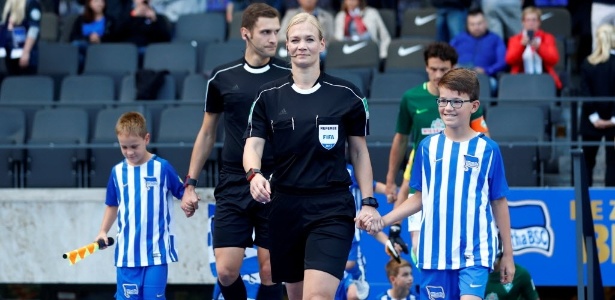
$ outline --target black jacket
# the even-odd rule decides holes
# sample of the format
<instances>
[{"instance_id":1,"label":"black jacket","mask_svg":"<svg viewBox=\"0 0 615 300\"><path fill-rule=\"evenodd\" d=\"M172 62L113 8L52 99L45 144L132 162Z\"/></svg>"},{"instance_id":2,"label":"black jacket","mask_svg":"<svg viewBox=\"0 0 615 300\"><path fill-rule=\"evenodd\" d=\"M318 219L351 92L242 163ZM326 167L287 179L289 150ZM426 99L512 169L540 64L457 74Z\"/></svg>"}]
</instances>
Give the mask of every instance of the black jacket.
<instances>
[{"instance_id":1,"label":"black jacket","mask_svg":"<svg viewBox=\"0 0 615 300\"><path fill-rule=\"evenodd\" d=\"M615 55L611 54L608 61L595 65L590 64L586 59L584 62L581 71L582 75L581 88L581 92L583 96L601 97L615 97ZM615 134L615 128L603 129L596 129L589 120L589 116L594 113L598 113L601 119L608 120L615 116L615 101L591 101L589 102L583 102L580 123L580 131L582 135L602 136L613 137Z\"/></svg>"}]
</instances>

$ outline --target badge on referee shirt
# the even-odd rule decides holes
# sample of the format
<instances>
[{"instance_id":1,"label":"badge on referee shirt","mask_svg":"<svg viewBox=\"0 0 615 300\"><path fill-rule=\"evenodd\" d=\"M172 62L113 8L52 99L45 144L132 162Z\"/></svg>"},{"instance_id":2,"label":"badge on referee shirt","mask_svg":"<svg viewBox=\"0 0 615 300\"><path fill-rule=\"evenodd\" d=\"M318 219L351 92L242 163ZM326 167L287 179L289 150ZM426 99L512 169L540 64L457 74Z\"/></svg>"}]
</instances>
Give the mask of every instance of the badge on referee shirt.
<instances>
[{"instance_id":1,"label":"badge on referee shirt","mask_svg":"<svg viewBox=\"0 0 615 300\"><path fill-rule=\"evenodd\" d=\"M319 140L321 144L325 149L329 150L333 148L337 142L338 138L338 125L319 125Z\"/></svg>"}]
</instances>

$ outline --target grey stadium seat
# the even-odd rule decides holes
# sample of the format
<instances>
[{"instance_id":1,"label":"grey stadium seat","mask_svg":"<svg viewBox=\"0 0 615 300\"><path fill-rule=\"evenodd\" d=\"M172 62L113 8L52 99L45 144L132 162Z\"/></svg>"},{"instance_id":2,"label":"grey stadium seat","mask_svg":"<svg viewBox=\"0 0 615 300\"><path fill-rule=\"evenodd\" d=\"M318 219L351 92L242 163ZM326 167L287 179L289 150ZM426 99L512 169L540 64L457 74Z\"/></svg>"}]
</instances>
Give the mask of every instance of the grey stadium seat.
<instances>
[{"instance_id":1,"label":"grey stadium seat","mask_svg":"<svg viewBox=\"0 0 615 300\"><path fill-rule=\"evenodd\" d=\"M0 144L5 145L23 145L25 141L26 131L26 118L24 112L18 109L6 108L0 109ZM24 163L23 159L24 149L0 149L0 188L18 187L20 183L21 167Z\"/></svg>"},{"instance_id":2,"label":"grey stadium seat","mask_svg":"<svg viewBox=\"0 0 615 300\"><path fill-rule=\"evenodd\" d=\"M73 75L65 77L62 83L59 100L62 102L86 102L90 101L105 102L113 102L115 98L115 92L113 79L111 77L103 75Z\"/></svg>"},{"instance_id":3,"label":"grey stadium seat","mask_svg":"<svg viewBox=\"0 0 615 300\"><path fill-rule=\"evenodd\" d=\"M384 23L391 38L393 38L397 37L397 18L395 10L388 8L379 8L378 11Z\"/></svg>"},{"instance_id":4,"label":"grey stadium seat","mask_svg":"<svg viewBox=\"0 0 615 300\"><path fill-rule=\"evenodd\" d=\"M388 162L392 139L395 133L396 122L399 108L399 102L390 102L370 100L369 105L369 114L370 133L367 137L368 147L372 164L374 179L381 182L386 181L386 174L388 170Z\"/></svg>"},{"instance_id":5,"label":"grey stadium seat","mask_svg":"<svg viewBox=\"0 0 615 300\"><path fill-rule=\"evenodd\" d=\"M57 108L55 109L45 109L37 111L35 115L30 137L28 141L29 148L27 152L28 158L27 164L26 187L83 187L83 170L86 153L85 149L70 148L75 146L84 145L88 140L88 116L84 110L76 108Z\"/></svg>"},{"instance_id":6,"label":"grey stadium seat","mask_svg":"<svg viewBox=\"0 0 615 300\"><path fill-rule=\"evenodd\" d=\"M387 59L385 63L385 72L404 70L424 71L425 67L424 52L426 48L432 41L421 39L396 39L391 41L388 50Z\"/></svg>"},{"instance_id":7,"label":"grey stadium seat","mask_svg":"<svg viewBox=\"0 0 615 300\"><path fill-rule=\"evenodd\" d=\"M185 176L188 172L192 150L192 146L203 121L203 110L197 106L183 106L181 107L170 107L163 110L160 117L159 129L156 136L155 142L158 144L162 143L167 145L157 147L156 152L163 158L169 161L181 177ZM202 183L207 182L212 180L212 178L207 178L205 172L201 172L198 180ZM218 150L214 148L210 154L209 161L217 159ZM219 123L218 128L223 127L223 123ZM209 163L205 168L212 167ZM215 172L206 172L211 175Z\"/></svg>"},{"instance_id":8,"label":"grey stadium seat","mask_svg":"<svg viewBox=\"0 0 615 300\"><path fill-rule=\"evenodd\" d=\"M542 13L541 18L541 29L547 32L553 34L557 38L562 39L567 38L572 36L572 22L570 12L565 8L547 7L549 8L541 8Z\"/></svg>"},{"instance_id":9,"label":"grey stadium seat","mask_svg":"<svg viewBox=\"0 0 615 300\"><path fill-rule=\"evenodd\" d=\"M369 41L350 42L336 41L330 41L327 50L327 56L325 62L326 70L340 68L369 68L378 69L380 60L379 55L379 48L377 44L371 40Z\"/></svg>"},{"instance_id":10,"label":"grey stadium seat","mask_svg":"<svg viewBox=\"0 0 615 300\"><path fill-rule=\"evenodd\" d=\"M226 43L216 43L208 44L204 54L203 65L201 72L210 77L213 69L218 66L238 59L243 57L245 46L244 44L235 42L228 42Z\"/></svg>"},{"instance_id":11,"label":"grey stadium seat","mask_svg":"<svg viewBox=\"0 0 615 300\"><path fill-rule=\"evenodd\" d=\"M37 74L41 75L64 76L77 74L79 61L78 55L78 48L72 44L56 43L44 43L39 46L39 58Z\"/></svg>"},{"instance_id":12,"label":"grey stadium seat","mask_svg":"<svg viewBox=\"0 0 615 300\"><path fill-rule=\"evenodd\" d=\"M427 78L424 72L420 73L416 72L399 72L395 73L376 73L372 79L370 91L370 100L373 102L383 100L395 101L399 102L406 91L414 87L427 81ZM435 96L434 98L434 106L435 104Z\"/></svg>"},{"instance_id":13,"label":"grey stadium seat","mask_svg":"<svg viewBox=\"0 0 615 300\"><path fill-rule=\"evenodd\" d=\"M221 42L225 40L226 36L226 22L224 14L220 13L199 13L195 14L191 14L181 15L178 19L175 25L175 34L174 41L184 41L201 43L204 42Z\"/></svg>"},{"instance_id":14,"label":"grey stadium seat","mask_svg":"<svg viewBox=\"0 0 615 300\"><path fill-rule=\"evenodd\" d=\"M40 32L39 41L47 43L53 43L59 40L59 18L55 13L51 12L44 12L41 14L40 25Z\"/></svg>"},{"instance_id":15,"label":"grey stadium seat","mask_svg":"<svg viewBox=\"0 0 615 300\"><path fill-rule=\"evenodd\" d=\"M202 74L189 74L184 80L180 98L182 101L199 102L204 102L206 94L207 86L207 78Z\"/></svg>"},{"instance_id":16,"label":"grey stadium seat","mask_svg":"<svg viewBox=\"0 0 615 300\"><path fill-rule=\"evenodd\" d=\"M435 40L437 33L436 21L437 17L437 13L435 8L429 7L430 8L408 9L404 12L401 28L400 37L421 37Z\"/></svg>"},{"instance_id":17,"label":"grey stadium seat","mask_svg":"<svg viewBox=\"0 0 615 300\"><path fill-rule=\"evenodd\" d=\"M128 102L136 100L144 100L142 99L137 99L137 92L135 82L135 75L128 75L123 78L120 90L120 95L119 100L123 102ZM157 95L156 100L175 100L177 92L176 91L176 81L174 77L167 73L164 77L164 83L160 88Z\"/></svg>"},{"instance_id":18,"label":"grey stadium seat","mask_svg":"<svg viewBox=\"0 0 615 300\"><path fill-rule=\"evenodd\" d=\"M22 102L52 102L54 97L54 85L52 77L40 75L33 75L31 76L20 76L8 77L3 80L0 89L0 102L13 102L17 103Z\"/></svg>"},{"instance_id":19,"label":"grey stadium seat","mask_svg":"<svg viewBox=\"0 0 615 300\"><path fill-rule=\"evenodd\" d=\"M360 74L358 74L352 70L346 69L334 69L327 72L330 75L341 78L348 81L358 87L366 98L368 95L368 89L367 85L364 81Z\"/></svg>"},{"instance_id":20,"label":"grey stadium seat","mask_svg":"<svg viewBox=\"0 0 615 300\"><path fill-rule=\"evenodd\" d=\"M137 71L138 65L138 59L137 48L134 44L126 43L102 43L104 44L91 45L87 48L86 57L83 74L106 75L112 76L117 90L121 84L123 77L129 74L133 74Z\"/></svg>"}]
</instances>

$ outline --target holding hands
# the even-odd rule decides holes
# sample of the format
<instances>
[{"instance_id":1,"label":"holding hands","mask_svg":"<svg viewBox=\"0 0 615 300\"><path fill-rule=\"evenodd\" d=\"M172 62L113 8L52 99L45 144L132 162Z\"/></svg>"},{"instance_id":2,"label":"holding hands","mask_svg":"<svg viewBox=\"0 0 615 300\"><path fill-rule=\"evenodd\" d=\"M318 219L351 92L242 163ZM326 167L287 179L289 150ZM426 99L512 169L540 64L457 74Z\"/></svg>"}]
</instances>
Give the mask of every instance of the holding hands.
<instances>
[{"instance_id":1,"label":"holding hands","mask_svg":"<svg viewBox=\"0 0 615 300\"><path fill-rule=\"evenodd\" d=\"M193 216L195 212L198 208L198 203L200 200L195 190L194 186L188 185L185 190L183 197L182 197L180 206L188 218Z\"/></svg>"},{"instance_id":2,"label":"holding hands","mask_svg":"<svg viewBox=\"0 0 615 300\"><path fill-rule=\"evenodd\" d=\"M265 204L271 201L271 189L269 181L260 173L256 173L250 181L250 192L253 198L258 202Z\"/></svg>"}]
</instances>

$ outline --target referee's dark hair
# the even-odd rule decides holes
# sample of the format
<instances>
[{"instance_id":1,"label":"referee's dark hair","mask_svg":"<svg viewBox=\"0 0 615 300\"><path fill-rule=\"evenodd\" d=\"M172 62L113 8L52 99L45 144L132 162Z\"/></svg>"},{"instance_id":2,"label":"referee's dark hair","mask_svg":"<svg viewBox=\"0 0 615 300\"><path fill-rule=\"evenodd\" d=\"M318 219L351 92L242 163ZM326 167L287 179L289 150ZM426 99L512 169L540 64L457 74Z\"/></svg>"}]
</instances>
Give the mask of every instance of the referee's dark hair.
<instances>
[{"instance_id":1,"label":"referee's dark hair","mask_svg":"<svg viewBox=\"0 0 615 300\"><path fill-rule=\"evenodd\" d=\"M458 55L455 49L446 42L435 42L428 45L424 52L424 57L425 63L427 66L429 58L438 58L445 62L450 61L453 66L457 64L458 59Z\"/></svg>"},{"instance_id":2,"label":"referee's dark hair","mask_svg":"<svg viewBox=\"0 0 615 300\"><path fill-rule=\"evenodd\" d=\"M249 5L243 12L242 16L242 20L241 27L248 29L251 33L259 17L268 18L276 18L280 19L280 15L278 11L270 5L263 3L258 2Z\"/></svg>"},{"instance_id":3,"label":"referee's dark hair","mask_svg":"<svg viewBox=\"0 0 615 300\"><path fill-rule=\"evenodd\" d=\"M449 90L458 92L459 94L463 93L468 95L471 98L468 100L479 100L479 94L480 88L478 78L476 72L472 70L465 68L457 68L451 70L443 75L438 84L438 88L443 87Z\"/></svg>"}]
</instances>

